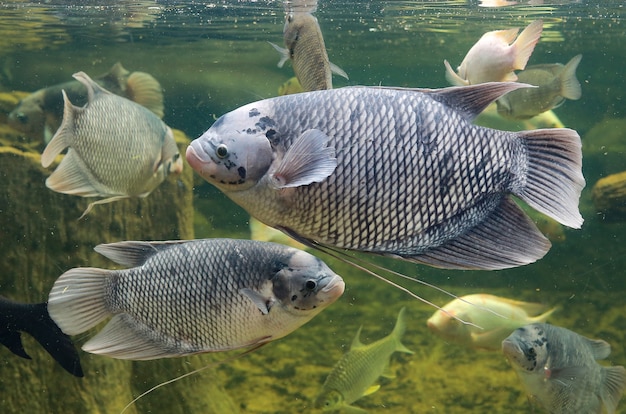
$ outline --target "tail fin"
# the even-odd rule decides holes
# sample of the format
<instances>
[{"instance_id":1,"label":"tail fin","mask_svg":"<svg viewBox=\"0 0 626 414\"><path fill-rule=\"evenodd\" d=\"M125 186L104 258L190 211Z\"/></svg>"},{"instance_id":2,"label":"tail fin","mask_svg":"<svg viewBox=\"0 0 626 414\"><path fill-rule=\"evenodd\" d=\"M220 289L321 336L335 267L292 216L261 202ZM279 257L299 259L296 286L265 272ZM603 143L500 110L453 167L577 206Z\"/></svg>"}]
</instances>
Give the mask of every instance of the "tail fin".
<instances>
[{"instance_id":1,"label":"tail fin","mask_svg":"<svg viewBox=\"0 0 626 414\"><path fill-rule=\"evenodd\" d=\"M582 160L581 141L577 132L572 129L543 129L519 132L518 136L524 140L528 151L528 161L526 183L525 187L514 193L535 209L569 227L580 228L583 223L583 219L578 209L578 204L581 192L585 185L585 181L582 172Z\"/></svg>"},{"instance_id":2,"label":"tail fin","mask_svg":"<svg viewBox=\"0 0 626 414\"><path fill-rule=\"evenodd\" d=\"M396 352L403 352L413 354L413 352L407 348L401 343L401 339L404 334L406 330L405 313L406 308L404 306L400 311L398 315L396 323L391 335L396 341Z\"/></svg>"},{"instance_id":3,"label":"tail fin","mask_svg":"<svg viewBox=\"0 0 626 414\"><path fill-rule=\"evenodd\" d=\"M612 414L616 411L617 405L626 387L626 369L622 366L614 366L612 367L604 367L602 368L604 375L600 393L600 396L608 414Z\"/></svg>"},{"instance_id":4,"label":"tail fin","mask_svg":"<svg viewBox=\"0 0 626 414\"><path fill-rule=\"evenodd\" d=\"M560 77L561 81L561 95L565 98L572 100L576 100L580 98L582 93L580 84L576 77L576 70L582 58L581 53L571 59L564 67Z\"/></svg>"},{"instance_id":5,"label":"tail fin","mask_svg":"<svg viewBox=\"0 0 626 414\"><path fill-rule=\"evenodd\" d=\"M72 335L79 334L93 327L110 315L105 302L105 292L106 282L111 271L97 268L74 268L64 273L55 283L50 293L48 303L48 311L51 317L65 334Z\"/></svg>"},{"instance_id":6,"label":"tail fin","mask_svg":"<svg viewBox=\"0 0 626 414\"><path fill-rule=\"evenodd\" d=\"M522 32L514 43L516 56L513 68L519 70L523 70L525 67L533 51L541 36L543 27L543 20L536 20L527 26Z\"/></svg>"}]
</instances>

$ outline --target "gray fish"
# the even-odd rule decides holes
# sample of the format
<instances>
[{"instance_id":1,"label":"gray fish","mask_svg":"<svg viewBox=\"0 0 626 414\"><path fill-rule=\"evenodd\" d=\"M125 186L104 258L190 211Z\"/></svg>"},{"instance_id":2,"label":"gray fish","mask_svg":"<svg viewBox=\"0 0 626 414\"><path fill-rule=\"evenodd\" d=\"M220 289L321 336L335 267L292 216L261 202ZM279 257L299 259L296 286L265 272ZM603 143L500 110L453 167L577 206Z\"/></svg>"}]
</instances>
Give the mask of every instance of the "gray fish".
<instances>
[{"instance_id":1,"label":"gray fish","mask_svg":"<svg viewBox=\"0 0 626 414\"><path fill-rule=\"evenodd\" d=\"M96 251L118 263L132 268L120 270L110 270L94 268L75 268L64 273L55 283L49 295L48 309L52 318L66 334L74 335L84 332L111 315L115 315L103 329L83 346L84 351L122 359L145 360L257 346L283 337L307 322L342 295L345 282L319 259L303 251L274 243L231 239L208 239L187 241L147 242L130 241L96 246Z\"/></svg>"},{"instance_id":2,"label":"gray fish","mask_svg":"<svg viewBox=\"0 0 626 414\"><path fill-rule=\"evenodd\" d=\"M323 384L322 390L316 399L315 406L326 411L342 410L357 413L366 411L350 405L355 401L378 390L381 385L373 385L380 376L394 377L388 372L390 356L395 352L414 353L401 343L401 339L406 329L406 324L404 318L406 308L402 308L399 312L394 330L386 337L367 345L362 344L360 340L361 326L357 332L350 349L335 365Z\"/></svg>"},{"instance_id":3,"label":"gray fish","mask_svg":"<svg viewBox=\"0 0 626 414\"><path fill-rule=\"evenodd\" d=\"M506 132L475 126L469 122L493 100L523 85L509 82L484 84L435 90L411 90L367 87L353 87L283 96L248 104L221 117L187 148L187 160L200 175L261 221L298 239L337 249L349 249L393 256L444 268L499 269L527 264L540 258L549 250L550 243L509 196L514 194L539 211L570 227L580 228L583 220L578 210L578 201L584 182L581 170L581 141L575 130L563 129Z\"/></svg>"},{"instance_id":4,"label":"gray fish","mask_svg":"<svg viewBox=\"0 0 626 414\"><path fill-rule=\"evenodd\" d=\"M10 126L34 139L47 143L61 124L64 110L63 90L76 106L82 106L87 103L88 94L86 88L81 82L74 80L41 89L24 98L14 110L9 114L7 122ZM163 115L163 96L162 89L158 81L149 74L142 72L129 72L118 62L106 73L95 78L95 82L112 93L125 97L146 107L156 114L160 119Z\"/></svg>"},{"instance_id":5,"label":"gray fish","mask_svg":"<svg viewBox=\"0 0 626 414\"><path fill-rule=\"evenodd\" d=\"M498 113L505 117L515 119L527 119L559 106L563 103L565 99L576 100L581 97L581 87L576 77L576 70L582 58L580 54L570 60L565 66L561 64L549 64L529 66L523 71L518 73L518 81L536 86L538 88L526 88L513 91L507 94L496 101Z\"/></svg>"},{"instance_id":6,"label":"gray fish","mask_svg":"<svg viewBox=\"0 0 626 414\"><path fill-rule=\"evenodd\" d=\"M280 53L282 57L277 66L281 67L289 58L292 62L294 71L302 87L306 91L332 89L332 72L348 79L347 74L340 68L330 62L327 53L322 33L317 20L313 15L307 12L296 12L292 11L287 13L284 29L284 42L286 50L270 42L275 49Z\"/></svg>"},{"instance_id":7,"label":"gray fish","mask_svg":"<svg viewBox=\"0 0 626 414\"><path fill-rule=\"evenodd\" d=\"M74 106L63 91L65 105L63 123L43 152L41 160L43 166L48 167L57 155L66 148L70 148L58 167L46 181L46 186L53 191L87 197L108 197L90 204L83 215L87 214L94 205L131 197L145 197L161 183L169 173L181 173L183 165L171 129L145 107L109 92L98 85L82 71L73 75L77 80L84 84L88 92L88 103L82 108Z\"/></svg>"},{"instance_id":8,"label":"gray fish","mask_svg":"<svg viewBox=\"0 0 626 414\"><path fill-rule=\"evenodd\" d=\"M49 316L46 303L22 303L11 300L0 295L0 344L4 345L14 354L26 359L31 359L24 349L21 337L21 332L25 332L32 336L67 372L78 377L84 377L79 356L70 338L64 334Z\"/></svg>"},{"instance_id":9,"label":"gray fish","mask_svg":"<svg viewBox=\"0 0 626 414\"><path fill-rule=\"evenodd\" d=\"M503 353L510 362L524 385L529 396L551 414L601 414L603 406L608 414L613 414L626 386L626 370L621 366L604 367L595 361L607 358L611 352L610 345L604 341L589 339L569 330L544 323L536 323L518 329L502 342Z\"/></svg>"}]
</instances>

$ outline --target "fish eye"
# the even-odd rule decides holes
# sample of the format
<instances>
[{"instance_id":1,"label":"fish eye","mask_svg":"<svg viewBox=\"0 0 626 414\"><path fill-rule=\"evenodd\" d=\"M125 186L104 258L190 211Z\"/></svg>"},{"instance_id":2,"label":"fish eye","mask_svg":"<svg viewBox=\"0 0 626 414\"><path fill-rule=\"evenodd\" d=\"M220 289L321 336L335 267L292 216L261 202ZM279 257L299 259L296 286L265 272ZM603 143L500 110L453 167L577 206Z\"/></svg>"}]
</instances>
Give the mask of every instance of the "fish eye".
<instances>
[{"instance_id":1,"label":"fish eye","mask_svg":"<svg viewBox=\"0 0 626 414\"><path fill-rule=\"evenodd\" d=\"M216 154L219 158L223 158L227 157L228 153L228 149L226 145L224 144L220 144L216 149Z\"/></svg>"},{"instance_id":2,"label":"fish eye","mask_svg":"<svg viewBox=\"0 0 626 414\"><path fill-rule=\"evenodd\" d=\"M24 123L24 124L28 122L28 116L21 112L17 114L16 117L19 122Z\"/></svg>"},{"instance_id":3,"label":"fish eye","mask_svg":"<svg viewBox=\"0 0 626 414\"><path fill-rule=\"evenodd\" d=\"M312 291L316 288L317 284L316 282L312 280L308 280L305 284L305 288L310 291Z\"/></svg>"}]
</instances>

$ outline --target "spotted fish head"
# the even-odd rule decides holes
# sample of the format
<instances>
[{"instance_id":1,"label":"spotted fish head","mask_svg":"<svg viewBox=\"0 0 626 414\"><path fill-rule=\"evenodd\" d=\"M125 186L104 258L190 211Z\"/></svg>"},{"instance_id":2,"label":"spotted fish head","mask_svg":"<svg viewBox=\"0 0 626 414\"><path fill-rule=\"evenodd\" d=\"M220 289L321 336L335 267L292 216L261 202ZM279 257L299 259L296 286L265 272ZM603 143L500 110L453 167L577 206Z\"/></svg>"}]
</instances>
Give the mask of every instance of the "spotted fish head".
<instances>
[{"instance_id":1,"label":"spotted fish head","mask_svg":"<svg viewBox=\"0 0 626 414\"><path fill-rule=\"evenodd\" d=\"M539 373L543 371L547 363L548 357L549 344L544 330L541 324L531 324L517 329L508 337L502 343L502 351L507 358L516 369L530 373L535 372Z\"/></svg>"},{"instance_id":2,"label":"spotted fish head","mask_svg":"<svg viewBox=\"0 0 626 414\"><path fill-rule=\"evenodd\" d=\"M316 399L315 404L315 408L320 409L324 411L334 411L340 408L343 404L344 398L341 392L335 389L331 389L326 392L322 392Z\"/></svg>"},{"instance_id":3,"label":"spotted fish head","mask_svg":"<svg viewBox=\"0 0 626 414\"><path fill-rule=\"evenodd\" d=\"M205 180L226 192L245 190L253 186L265 175L273 161L273 152L270 140L276 133L273 120L251 104L249 104L221 117L201 136L192 142L186 151L186 157L191 167L199 173Z\"/></svg>"},{"instance_id":4,"label":"spotted fish head","mask_svg":"<svg viewBox=\"0 0 626 414\"><path fill-rule=\"evenodd\" d=\"M291 313L302 314L300 313L316 314L339 298L343 293L345 286L343 279L329 268L324 262L312 255L301 250L293 249L294 252L284 267L277 272L272 279L274 296L284 309Z\"/></svg>"}]
</instances>

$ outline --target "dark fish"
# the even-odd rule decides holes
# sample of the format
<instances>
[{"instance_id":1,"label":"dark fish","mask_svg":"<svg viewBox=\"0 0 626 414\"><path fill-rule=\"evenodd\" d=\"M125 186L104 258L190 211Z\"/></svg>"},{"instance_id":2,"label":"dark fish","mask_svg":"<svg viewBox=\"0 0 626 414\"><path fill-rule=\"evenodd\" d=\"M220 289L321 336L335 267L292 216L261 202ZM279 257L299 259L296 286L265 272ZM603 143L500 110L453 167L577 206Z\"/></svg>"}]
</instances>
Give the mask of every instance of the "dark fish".
<instances>
[{"instance_id":1,"label":"dark fish","mask_svg":"<svg viewBox=\"0 0 626 414\"><path fill-rule=\"evenodd\" d=\"M65 108L63 123L43 152L40 163L47 168L59 153L69 147L68 151L57 168L46 181L46 186L56 192L87 197L107 197L89 205L83 216L95 205L132 197L147 197L170 173L177 174L182 173L183 164L171 130L161 119L141 105L103 89L84 73L80 72L73 76L86 86L88 93L88 103L82 108L74 106L64 92Z\"/></svg>"},{"instance_id":2,"label":"dark fish","mask_svg":"<svg viewBox=\"0 0 626 414\"><path fill-rule=\"evenodd\" d=\"M531 398L551 414L602 414L603 406L608 414L613 414L626 386L626 369L621 366L604 367L595 361L607 358L612 350L606 341L589 339L567 329L543 323L536 323L518 329L502 342L502 351L517 373Z\"/></svg>"},{"instance_id":3,"label":"dark fish","mask_svg":"<svg viewBox=\"0 0 626 414\"><path fill-rule=\"evenodd\" d=\"M82 333L113 314L111 321L93 338L83 346L83 350L116 358L140 360L182 356L196 353L224 351L245 347L256 347L287 335L307 322L342 295L345 282L319 259L303 251L278 244L246 240L224 239L158 242L142 242L130 241L96 246L96 251L118 263L132 268L120 270L110 270L94 268L75 268L64 273L55 283L50 293L48 307L52 318L65 333L72 335Z\"/></svg>"},{"instance_id":4,"label":"dark fish","mask_svg":"<svg viewBox=\"0 0 626 414\"><path fill-rule=\"evenodd\" d=\"M84 377L78 354L69 337L63 333L50 317L45 303L32 304L18 303L0 295L0 342L16 355L28 359L32 359L24 350L21 339L21 332L26 332L36 339L49 354L69 373L78 377Z\"/></svg>"},{"instance_id":5,"label":"dark fish","mask_svg":"<svg viewBox=\"0 0 626 414\"><path fill-rule=\"evenodd\" d=\"M64 105L62 91L64 91L70 100L77 106L86 105L88 96L87 90L81 82L74 80L41 89L24 98L14 110L8 115L8 125L26 134L30 137L47 143L61 124L63 115ZM142 72L129 72L118 62L106 73L94 78L97 84L113 93L127 98L147 108L162 118L164 109L162 88L157 80L149 74Z\"/></svg>"},{"instance_id":6,"label":"dark fish","mask_svg":"<svg viewBox=\"0 0 626 414\"><path fill-rule=\"evenodd\" d=\"M362 87L353 87L284 96L248 104L223 116L187 148L187 160L200 175L265 224L278 228L298 239L337 249L349 249L389 255L444 268L497 269L517 266L536 261L546 253L551 245L509 195L514 194L539 211L570 227L579 228L583 221L578 210L578 201L584 182L581 170L581 141L576 131L565 129L506 132L475 126L469 122L492 101L505 93L524 86L508 82L430 90L414 90Z\"/></svg>"}]
</instances>

